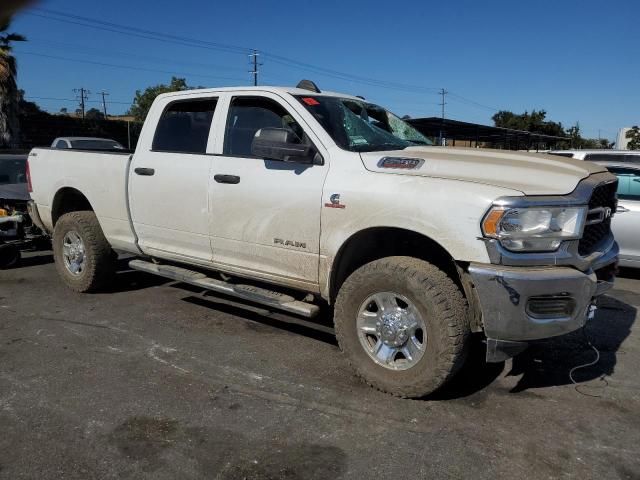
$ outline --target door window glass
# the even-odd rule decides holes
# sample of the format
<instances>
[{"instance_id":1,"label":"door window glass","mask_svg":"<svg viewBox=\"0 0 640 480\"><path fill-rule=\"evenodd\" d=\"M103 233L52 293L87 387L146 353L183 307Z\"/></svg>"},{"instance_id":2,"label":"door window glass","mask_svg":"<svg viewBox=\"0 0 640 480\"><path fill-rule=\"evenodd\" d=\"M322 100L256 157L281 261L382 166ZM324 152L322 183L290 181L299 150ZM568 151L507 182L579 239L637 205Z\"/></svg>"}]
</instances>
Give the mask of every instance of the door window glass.
<instances>
[{"instance_id":1,"label":"door window glass","mask_svg":"<svg viewBox=\"0 0 640 480\"><path fill-rule=\"evenodd\" d=\"M163 113L156 129L152 147L153 151L161 151L205 154L209 133L217 101L215 98L208 98L195 100L179 101L169 104Z\"/></svg>"},{"instance_id":2,"label":"door window glass","mask_svg":"<svg viewBox=\"0 0 640 480\"><path fill-rule=\"evenodd\" d=\"M288 112L279 103L264 97L234 97L230 106L226 129L223 153L226 155L246 157L252 157L251 146L254 137L257 131L263 128L282 128L290 130L297 136L301 143L307 143L303 130Z\"/></svg>"}]
</instances>

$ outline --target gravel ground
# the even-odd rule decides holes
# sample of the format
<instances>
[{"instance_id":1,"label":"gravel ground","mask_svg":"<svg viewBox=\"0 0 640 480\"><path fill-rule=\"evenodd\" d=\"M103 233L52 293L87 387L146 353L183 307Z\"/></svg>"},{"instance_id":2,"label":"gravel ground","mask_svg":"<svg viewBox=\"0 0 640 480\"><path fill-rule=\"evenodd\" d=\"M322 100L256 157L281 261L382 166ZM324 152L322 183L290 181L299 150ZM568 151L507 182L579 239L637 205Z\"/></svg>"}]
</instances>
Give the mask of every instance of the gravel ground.
<instances>
[{"instance_id":1,"label":"gravel ground","mask_svg":"<svg viewBox=\"0 0 640 480\"><path fill-rule=\"evenodd\" d=\"M604 298L595 318L585 331L535 345L513 361L487 366L479 359L472 361L455 383L435 397L422 400L400 400L366 387L348 370L333 337L328 317L310 323L255 307L248 311L235 302L137 272L121 272L112 292L81 296L68 290L59 282L49 253L30 254L21 268L0 272L0 478L116 478L329 479L346 478L605 478L640 479L640 328L637 321L640 304L640 273L624 272L614 291ZM574 372L577 386L569 380L570 368L596 359L589 341L600 351L599 363Z\"/></svg>"}]
</instances>

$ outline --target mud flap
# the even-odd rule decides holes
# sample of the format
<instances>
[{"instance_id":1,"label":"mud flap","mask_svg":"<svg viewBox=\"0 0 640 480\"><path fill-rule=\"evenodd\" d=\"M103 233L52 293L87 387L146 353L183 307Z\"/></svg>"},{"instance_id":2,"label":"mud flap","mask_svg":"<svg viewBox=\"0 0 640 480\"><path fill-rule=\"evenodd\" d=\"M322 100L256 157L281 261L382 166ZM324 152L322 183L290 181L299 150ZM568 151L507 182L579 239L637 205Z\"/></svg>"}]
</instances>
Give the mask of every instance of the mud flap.
<instances>
[{"instance_id":1,"label":"mud flap","mask_svg":"<svg viewBox=\"0 0 640 480\"><path fill-rule=\"evenodd\" d=\"M506 360L515 356L524 351L528 346L528 342L521 342L501 340L487 338L486 363L497 363L506 361Z\"/></svg>"}]
</instances>

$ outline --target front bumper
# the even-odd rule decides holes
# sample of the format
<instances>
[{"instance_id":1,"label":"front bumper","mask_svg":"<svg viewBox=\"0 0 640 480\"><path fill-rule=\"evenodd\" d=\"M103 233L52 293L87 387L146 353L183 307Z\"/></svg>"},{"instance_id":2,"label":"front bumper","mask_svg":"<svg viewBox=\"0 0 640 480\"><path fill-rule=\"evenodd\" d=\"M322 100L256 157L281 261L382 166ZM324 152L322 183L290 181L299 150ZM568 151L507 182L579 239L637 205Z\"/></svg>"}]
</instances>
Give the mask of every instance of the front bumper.
<instances>
[{"instance_id":1,"label":"front bumper","mask_svg":"<svg viewBox=\"0 0 640 480\"><path fill-rule=\"evenodd\" d=\"M543 267L514 267L471 263L468 268L468 273L476 290L485 334L489 342L489 347L494 348L497 342L517 348L520 343L562 335L578 329L584 326L595 298L604 293L613 286L613 267L617 259L618 249L615 243L613 247L600 258L598 264L599 271L589 270L583 272L574 268L561 266ZM553 310L558 303L567 307L561 311ZM552 307L544 311L544 304Z\"/></svg>"}]
</instances>

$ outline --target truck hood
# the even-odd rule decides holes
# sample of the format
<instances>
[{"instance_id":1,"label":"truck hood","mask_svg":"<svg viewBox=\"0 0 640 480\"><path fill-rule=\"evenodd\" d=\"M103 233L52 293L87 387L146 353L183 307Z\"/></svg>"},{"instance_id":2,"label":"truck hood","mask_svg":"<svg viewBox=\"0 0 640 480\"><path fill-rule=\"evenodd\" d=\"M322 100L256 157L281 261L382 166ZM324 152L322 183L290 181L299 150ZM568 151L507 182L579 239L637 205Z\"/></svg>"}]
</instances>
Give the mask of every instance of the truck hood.
<instances>
[{"instance_id":1,"label":"truck hood","mask_svg":"<svg viewBox=\"0 0 640 480\"><path fill-rule=\"evenodd\" d=\"M365 167L369 171L383 173L443 178L485 184L515 190L527 195L561 195L571 193L580 181L592 174L605 171L605 168L594 163L557 156L533 153L485 149L438 147L409 147L403 150L376 152L364 152L360 154ZM384 166L381 161L384 157L396 157L420 159L424 161L415 168L399 168L395 165Z\"/></svg>"}]
</instances>

